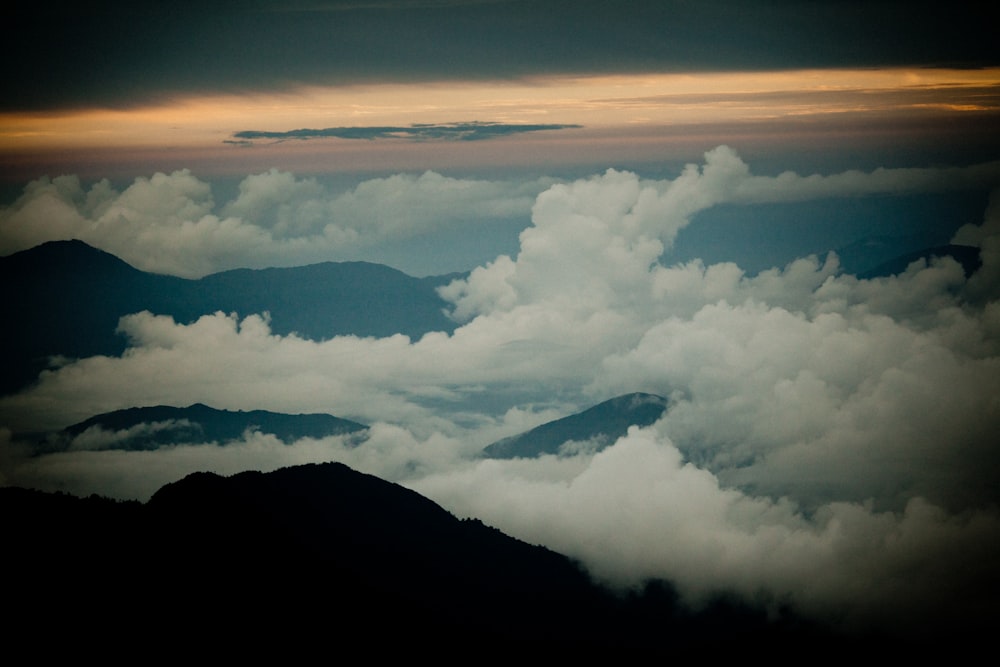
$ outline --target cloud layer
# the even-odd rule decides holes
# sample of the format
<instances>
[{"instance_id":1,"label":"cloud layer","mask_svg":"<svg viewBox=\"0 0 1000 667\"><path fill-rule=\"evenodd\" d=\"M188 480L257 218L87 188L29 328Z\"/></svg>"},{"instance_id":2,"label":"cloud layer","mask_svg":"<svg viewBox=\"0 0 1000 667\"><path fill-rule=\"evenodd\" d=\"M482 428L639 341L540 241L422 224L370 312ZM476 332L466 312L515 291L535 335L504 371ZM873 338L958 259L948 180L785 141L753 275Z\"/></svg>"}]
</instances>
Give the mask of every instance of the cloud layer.
<instances>
[{"instance_id":1,"label":"cloud layer","mask_svg":"<svg viewBox=\"0 0 1000 667\"><path fill-rule=\"evenodd\" d=\"M139 178L120 192L104 179L86 188L74 175L39 179L29 184L16 202L0 210L0 253L7 254L49 241L76 238L107 251L144 270L194 278L226 269L298 265L338 259L377 259L379 245L462 234L488 236L497 224L530 225L521 236L519 257L522 275L536 265L571 267L580 274L590 273L580 262L616 260L612 257L588 257L581 243L604 244L607 253L622 251L642 266L657 259L698 212L723 203L736 204L801 201L832 197L899 194L989 187L998 180L1000 162L961 168L889 169L803 176L788 171L775 177L754 175L733 150L723 146L708 152L703 166L690 165L674 180L646 181L631 172L614 171L572 184L557 184L554 178L542 178L524 182L452 178L432 171L370 179L347 191L335 191L312 178L302 178L275 169L246 177L232 200L217 203L211 185L185 170ZM538 244L557 233L565 237L562 257L577 262L553 261ZM472 312L475 286L488 279L483 268L458 302L458 316ZM492 272L503 272L504 258L493 262ZM442 263L446 248L429 254ZM553 282L538 279L533 290ZM439 273L471 268L448 266ZM634 244L646 244L641 252L632 253ZM583 222L588 233L576 233Z\"/></svg>"},{"instance_id":2,"label":"cloud layer","mask_svg":"<svg viewBox=\"0 0 1000 667\"><path fill-rule=\"evenodd\" d=\"M234 199L217 204L211 186L187 170L138 178L120 193L105 179L86 188L74 175L33 180L14 204L0 210L0 253L7 254L49 241L76 238L107 251L143 270L194 278L226 269L297 265L329 260L365 258L378 244L455 231L458 226L487 227L497 221L516 219L526 225L533 197L551 183L551 179L524 183L450 178L434 172L403 174L368 180L347 191L334 191L316 181L273 169L244 178Z\"/></svg>"},{"instance_id":3,"label":"cloud layer","mask_svg":"<svg viewBox=\"0 0 1000 667\"><path fill-rule=\"evenodd\" d=\"M0 46L0 73L17 93L0 99L0 108L37 110L57 106L114 106L202 91L284 90L297 85L340 85L362 81L508 79L554 74L684 71L690 72L901 65L974 67L998 63L990 25L974 5L950 12L943 21L940 7L887 0L871 3L763 3L750 6L725 0L697 6L685 2L637 0L613 5L597 0L480 1L308 2L290 3L265 0L235 0L210 6L188 3L137 10L120 0L101 0L82 8L66 2L55 6L17 5L9 19L20 31ZM28 61L17 57L29 46L37 55Z\"/></svg>"},{"instance_id":4,"label":"cloud layer","mask_svg":"<svg viewBox=\"0 0 1000 667\"><path fill-rule=\"evenodd\" d=\"M233 139L229 143L252 145L254 141L267 140L276 142L291 140L308 140L328 138L373 140L378 139L399 139L413 141L481 141L509 135L530 132L578 128L582 126L569 124L509 124L493 122L474 121L463 123L428 124L416 124L408 126L379 126L339 127L319 129L300 129L288 131L270 131L246 130L233 133Z\"/></svg>"},{"instance_id":5,"label":"cloud layer","mask_svg":"<svg viewBox=\"0 0 1000 667\"><path fill-rule=\"evenodd\" d=\"M336 439L281 445L255 433L225 448L198 444L155 452L82 451L36 458L18 457L17 437L6 432L5 481L143 497L188 469L232 470L331 459L405 483L463 516L474 515L516 536L557 549L584 562L596 577L619 586L639 585L647 577L669 577L693 605L722 589L855 626L911 629L929 621L980 624L1000 585L993 566L1000 553L997 432L1000 427L1000 214L996 195L981 224L963 227L954 241L979 246L983 267L969 279L954 259L920 260L897 276L862 280L839 271L837 256L809 257L750 277L735 264L669 263L669 247L697 212L720 203L782 201L1000 184L998 166L854 172L825 176L756 176L734 151L721 146L671 180L650 182L622 170L546 187L459 181L433 174L372 181L334 200L343 212L395 190L403 198L423 192L449 192L450 201L488 201L504 214L538 188L516 255L502 255L442 289L461 325L453 334L431 333L421 339L340 337L320 342L272 334L265 315L216 313L184 326L161 314L136 313L120 322L131 346L122 357L75 360L42 375L35 387L0 401L2 424L63 426L95 413L140 404L201 402L221 408L329 413L373 424L369 441L359 446ZM596 454L503 461L477 459L483 445L610 397L635 390L671 397L665 417ZM188 173L142 181L120 195L101 185L87 194L68 181L37 183L3 219L4 229L28 230L26 210L47 204L67 230L119 219L109 211L139 197L147 215L170 220L210 218L207 188ZM269 229L270 238L304 238L298 224L311 231L308 201L330 204L317 184L274 172L247 179L226 213L238 229ZM122 245L142 248L142 234L132 234ZM186 225L167 223L172 235Z\"/></svg>"}]
</instances>

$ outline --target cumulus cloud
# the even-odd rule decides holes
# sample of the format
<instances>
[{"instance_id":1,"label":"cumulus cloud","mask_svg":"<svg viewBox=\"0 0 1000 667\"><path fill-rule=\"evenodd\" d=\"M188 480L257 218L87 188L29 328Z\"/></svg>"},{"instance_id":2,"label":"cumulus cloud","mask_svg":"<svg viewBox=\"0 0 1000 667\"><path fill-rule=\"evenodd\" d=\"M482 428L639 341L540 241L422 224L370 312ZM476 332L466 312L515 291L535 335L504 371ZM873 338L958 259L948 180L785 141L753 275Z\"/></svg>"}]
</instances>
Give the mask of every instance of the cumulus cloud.
<instances>
[{"instance_id":1,"label":"cumulus cloud","mask_svg":"<svg viewBox=\"0 0 1000 667\"><path fill-rule=\"evenodd\" d=\"M481 305L492 306L575 297L605 309L612 300L616 308L627 307L629 298L646 308L650 274L660 276L660 290L680 275L667 273L670 246L696 213L723 203L777 202L876 194L891 194L963 187L991 187L1000 182L1000 162L959 169L881 169L870 173L850 172L829 176L816 175L803 177L788 171L775 177L756 176L731 148L722 145L706 153L704 165L687 165L677 179L647 182L634 173L608 170L605 174L567 184L556 184L539 195L532 210L532 226L522 232L515 270L506 260L478 269L470 278L450 286L444 294L456 304L454 316L462 321L482 312ZM719 265L708 268L711 290L722 281L734 284L743 278L736 265ZM766 279L755 283L762 290ZM804 274L800 265L792 271Z\"/></svg>"},{"instance_id":2,"label":"cumulus cloud","mask_svg":"<svg viewBox=\"0 0 1000 667\"><path fill-rule=\"evenodd\" d=\"M232 201L217 202L211 186L187 170L138 178L120 193L107 180L85 187L76 176L45 177L29 184L16 202L0 210L0 253L8 254L50 240L77 238L119 256L140 269L188 277L234 268L298 265L363 256L380 244L502 220L534 221L521 235L519 289L540 289L544 281L531 279L527 271L569 269L573 261L611 264L624 257L632 257L631 275L659 257L696 213L719 204L797 201L820 198L983 187L998 181L1000 162L961 168L894 169L802 176L788 171L775 177L756 176L731 148L721 146L706 153L704 165L688 165L675 180L647 181L630 172L614 171L565 185L547 177L524 182L460 179L429 172L370 179L347 191L335 191L313 179L274 170L246 177ZM493 272L480 272L479 287L495 293L504 289L491 284L505 279L502 263L493 262ZM482 297L468 293L455 312L468 316L471 303ZM559 262L552 261L553 242L565 246ZM567 274L558 278L576 285L583 276Z\"/></svg>"},{"instance_id":3,"label":"cumulus cloud","mask_svg":"<svg viewBox=\"0 0 1000 667\"><path fill-rule=\"evenodd\" d=\"M1000 284L1000 189L992 191L984 221L981 225L968 224L959 229L952 240L953 243L979 247L983 265L970 280L967 290L970 297L984 303L995 302L997 285Z\"/></svg>"},{"instance_id":4,"label":"cumulus cloud","mask_svg":"<svg viewBox=\"0 0 1000 667\"><path fill-rule=\"evenodd\" d=\"M991 611L997 578L992 564L1000 553L1000 516L983 510L954 516L916 496L897 512L879 512L862 503L829 502L807 516L790 500L754 496L723 485L709 472L685 461L679 450L652 430L633 429L625 438L586 461L550 457L536 462L488 460L461 471L425 477L409 484L461 515L476 516L528 541L542 543L581 560L599 580L623 587L637 587L650 578L666 578L677 583L684 600L696 607L721 589L778 607L786 605L849 630L911 631L932 624L937 630L982 628Z\"/></svg>"},{"instance_id":5,"label":"cumulus cloud","mask_svg":"<svg viewBox=\"0 0 1000 667\"><path fill-rule=\"evenodd\" d=\"M960 230L955 239L980 246L984 265L969 278L952 258L915 262L899 275L866 280L841 272L836 256L807 257L750 277L735 263L669 262L669 246L697 212L714 204L956 187L956 173L1000 184L993 167L885 171L818 177L758 177L729 149L719 147L671 181L648 182L629 172L613 171L539 192L517 254L502 255L441 290L462 325L452 333L378 339L345 336L319 342L272 334L265 315L216 313L184 326L161 314L137 313L120 322L130 346L122 356L81 359L47 371L26 392L0 399L0 422L16 431L44 425L62 426L104 411L136 405L205 403L220 408L329 413L373 424L370 439L357 447L333 441L304 441L278 451L256 435L226 452L192 446L167 452L73 451L4 465L6 480L75 479L76 488L103 483L132 466L175 474L216 464L225 470L325 457L410 485L463 516L478 516L510 533L579 558L597 577L624 587L661 575L674 581L693 605L722 589L858 624L922 622L945 609L955 623L972 622L998 588L992 565L1000 552L997 433L1000 427L1000 281L988 280L998 269L997 204L991 204L982 224ZM475 455L488 443L616 395L641 390L671 398L662 419L601 450L571 444L560 457L504 461L482 460ZM319 186L274 172L248 180L226 214L261 229L271 220L276 234L316 233L328 223L307 214ZM373 180L345 195L359 210L392 190L425 203L428 221L437 208L424 194L457 188L447 201L502 201L508 186L425 176ZM151 199L167 211L189 206L193 217L210 209L205 191L188 178ZM124 204L110 191L87 199L77 199L59 219L70 225ZM67 182L50 182L47 202L66 201Z\"/></svg>"},{"instance_id":6,"label":"cumulus cloud","mask_svg":"<svg viewBox=\"0 0 1000 667\"><path fill-rule=\"evenodd\" d=\"M217 205L210 185L184 169L171 173L139 178L119 193L105 180L86 188L76 176L45 177L29 184L16 202L0 211L0 253L7 254L53 240L77 238L116 255L140 269L186 277L198 277L225 269L296 265L352 258L386 241L398 241L464 225L480 225L499 220L527 218L536 194L552 183L551 179L523 182L458 179L431 172L398 175L365 181L349 191L336 192L310 178L301 178L276 170L249 176L240 183L237 197Z\"/></svg>"},{"instance_id":7,"label":"cumulus cloud","mask_svg":"<svg viewBox=\"0 0 1000 667\"><path fill-rule=\"evenodd\" d=\"M677 397L663 428L689 459L717 473L724 482L771 496L789 495L809 505L836 498L860 502L869 498L895 508L917 494L956 508L997 501L993 483L1000 472L1000 457L987 432L1000 423L996 400L1000 390L995 343L990 356L962 354L951 343L951 326L930 332L915 330L882 315L827 313L812 317L754 303L735 306L721 303L704 307L689 320L669 320L650 329L639 344L626 353L606 358L599 383L674 392ZM960 326L977 326L965 320Z\"/></svg>"}]
</instances>

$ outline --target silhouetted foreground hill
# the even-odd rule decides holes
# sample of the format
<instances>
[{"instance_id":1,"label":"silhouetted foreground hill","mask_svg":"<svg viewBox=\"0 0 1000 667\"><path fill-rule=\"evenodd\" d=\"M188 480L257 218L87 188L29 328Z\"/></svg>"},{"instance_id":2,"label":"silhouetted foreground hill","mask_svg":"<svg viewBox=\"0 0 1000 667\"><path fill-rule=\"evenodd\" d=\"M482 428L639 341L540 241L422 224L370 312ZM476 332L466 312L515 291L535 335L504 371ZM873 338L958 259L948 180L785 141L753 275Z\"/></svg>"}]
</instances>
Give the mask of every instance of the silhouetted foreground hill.
<instances>
[{"instance_id":1,"label":"silhouetted foreground hill","mask_svg":"<svg viewBox=\"0 0 1000 667\"><path fill-rule=\"evenodd\" d=\"M0 305L5 317L0 348L0 394L13 392L35 379L53 354L74 358L96 355L120 355L127 341L115 332L120 316L143 311L172 316L178 322L189 323L206 314L235 312L242 316L269 311L272 331L284 335L294 332L308 339L323 340L337 335L384 336L403 334L415 339L430 331L454 331L455 325L443 312L447 305L435 290L456 276L414 278L387 266L363 262L329 262L300 267L226 271L193 280L142 272L110 254L78 241L57 241L0 258L0 284L4 285Z\"/></svg>"},{"instance_id":2,"label":"silhouetted foreground hill","mask_svg":"<svg viewBox=\"0 0 1000 667\"><path fill-rule=\"evenodd\" d=\"M364 424L322 413L292 415L261 410L243 411L220 410L199 403L183 408L168 406L136 407L100 414L68 427L47 440L48 449L56 450L68 448L75 439L97 430L117 434L113 440L95 447L101 449L152 450L161 446L188 443L216 442L221 444L240 439L247 430L273 435L286 444L305 438L319 438L361 432L369 428Z\"/></svg>"},{"instance_id":3,"label":"silhouetted foreground hill","mask_svg":"<svg viewBox=\"0 0 1000 667\"><path fill-rule=\"evenodd\" d=\"M626 434L630 425L648 426L660 418L668 404L667 399L657 395L642 393L632 393L610 399L581 412L539 426L524 433L509 437L487 446L482 453L489 458L527 458L559 453L561 448L569 442L599 450L611 444Z\"/></svg>"},{"instance_id":4,"label":"silhouetted foreground hill","mask_svg":"<svg viewBox=\"0 0 1000 667\"><path fill-rule=\"evenodd\" d=\"M527 651L552 649L564 656L616 656L647 652L680 657L684 652L767 646L783 650L824 635L786 618L771 620L755 610L722 601L695 615L682 610L668 584L651 585L642 595L618 597L594 585L572 561L547 549L517 541L475 520L460 520L415 492L335 463L287 468L266 474L249 472L227 477L199 472L162 488L145 505L0 487L0 515L5 517L3 551L7 584L3 604L12 619L7 628L8 638L59 637L59 641L126 641L160 651L194 651L219 657L267 653L287 657L318 648L329 658L346 659L359 649L368 657L428 655L456 658L471 646L491 657L532 657Z\"/></svg>"}]
</instances>

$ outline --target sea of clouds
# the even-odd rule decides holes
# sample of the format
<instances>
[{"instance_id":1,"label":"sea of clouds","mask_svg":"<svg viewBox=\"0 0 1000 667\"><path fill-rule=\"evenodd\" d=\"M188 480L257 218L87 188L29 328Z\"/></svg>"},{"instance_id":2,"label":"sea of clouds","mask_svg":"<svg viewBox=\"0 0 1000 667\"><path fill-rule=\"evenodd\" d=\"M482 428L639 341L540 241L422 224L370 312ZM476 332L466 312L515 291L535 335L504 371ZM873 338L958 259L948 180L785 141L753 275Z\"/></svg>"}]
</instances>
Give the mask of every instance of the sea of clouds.
<instances>
[{"instance_id":1,"label":"sea of clouds","mask_svg":"<svg viewBox=\"0 0 1000 667\"><path fill-rule=\"evenodd\" d=\"M697 212L719 204L776 202L1000 186L1000 163L961 168L892 169L813 176L756 176L734 151L723 145L670 180L650 181L616 170L571 182L464 181L433 174L376 179L340 195L278 171L247 178L235 200L216 208L209 186L185 171L138 180L122 193L101 182L87 191L72 177L38 181L0 215L4 253L55 238L81 238L142 268L192 277L234 266L305 263L336 249L459 221L463 206L486 218L531 213L516 255L501 255L440 290L460 327L452 334L313 340L272 334L266 313L216 313L183 325L164 314L141 312L120 321L130 346L122 356L68 360L21 393L0 399L0 423L64 426L101 412L137 405L204 403L219 408L329 413L372 424L367 441L332 438L287 444L256 432L235 443L196 443L142 453L90 448L31 458L10 428L0 430L0 483L145 499L159 486L197 469L227 473L333 459L414 488L460 516L475 516L517 537L579 559L597 579L618 587L637 586L652 576L669 578L692 605L724 590L854 627L914 628L930 622L974 626L991 617L1000 587L1000 485L1000 195L994 196L983 218L960 228L952 242L980 247L982 267L970 277L950 258L916 262L900 275L864 280L840 271L836 255L812 256L751 276L734 263L670 262L670 247ZM485 444L632 390L656 393L671 399L663 418L598 452L524 460L486 460L477 456Z\"/></svg>"}]
</instances>

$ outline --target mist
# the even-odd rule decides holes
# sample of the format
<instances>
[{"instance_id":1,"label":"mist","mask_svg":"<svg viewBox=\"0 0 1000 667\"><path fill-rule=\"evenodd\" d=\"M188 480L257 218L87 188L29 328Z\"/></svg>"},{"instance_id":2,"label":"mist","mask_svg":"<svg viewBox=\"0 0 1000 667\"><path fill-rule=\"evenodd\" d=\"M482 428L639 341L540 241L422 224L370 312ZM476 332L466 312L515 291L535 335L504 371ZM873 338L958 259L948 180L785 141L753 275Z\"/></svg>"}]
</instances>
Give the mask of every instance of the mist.
<instances>
[{"instance_id":1,"label":"mist","mask_svg":"<svg viewBox=\"0 0 1000 667\"><path fill-rule=\"evenodd\" d=\"M0 483L144 499L162 485L196 469L227 473L332 459L415 489L460 516L475 516L518 538L550 547L581 561L596 579L623 590L657 577L670 579L693 607L722 591L851 627L913 628L930 621L972 628L988 617L1000 584L993 565L1000 554L1000 449L1000 195L996 189L982 217L958 228L951 242L979 248L982 265L970 275L951 257L915 261L900 274L864 279L843 271L836 253L808 256L750 275L736 262L671 261L671 248L700 212L721 204L800 201L998 187L1000 165L757 176L733 149L721 145L671 179L651 180L615 168L580 180L464 181L431 173L374 180L335 196L316 182L277 172L247 177L236 200L216 207L210 187L186 171L139 181L121 193L101 182L88 190L72 177L34 183L0 218L6 253L49 239L80 236L145 268L191 276L237 265L308 261L317 253L458 223L455 210L475 209L483 220L526 216L515 253L498 255L440 289L459 328L418 338L341 336L321 341L271 333L267 313L214 313L186 325L162 313L134 312L119 322L130 346L122 356L64 360L19 394L0 398ZM64 453L32 456L17 433L64 427L101 412L139 405L195 403L226 409L325 412L372 425L364 443L335 438L284 443L252 431L234 443L192 443L143 453L80 447ZM661 419L600 451L499 461L480 458L486 444L632 390L659 394L671 402Z\"/></svg>"}]
</instances>

